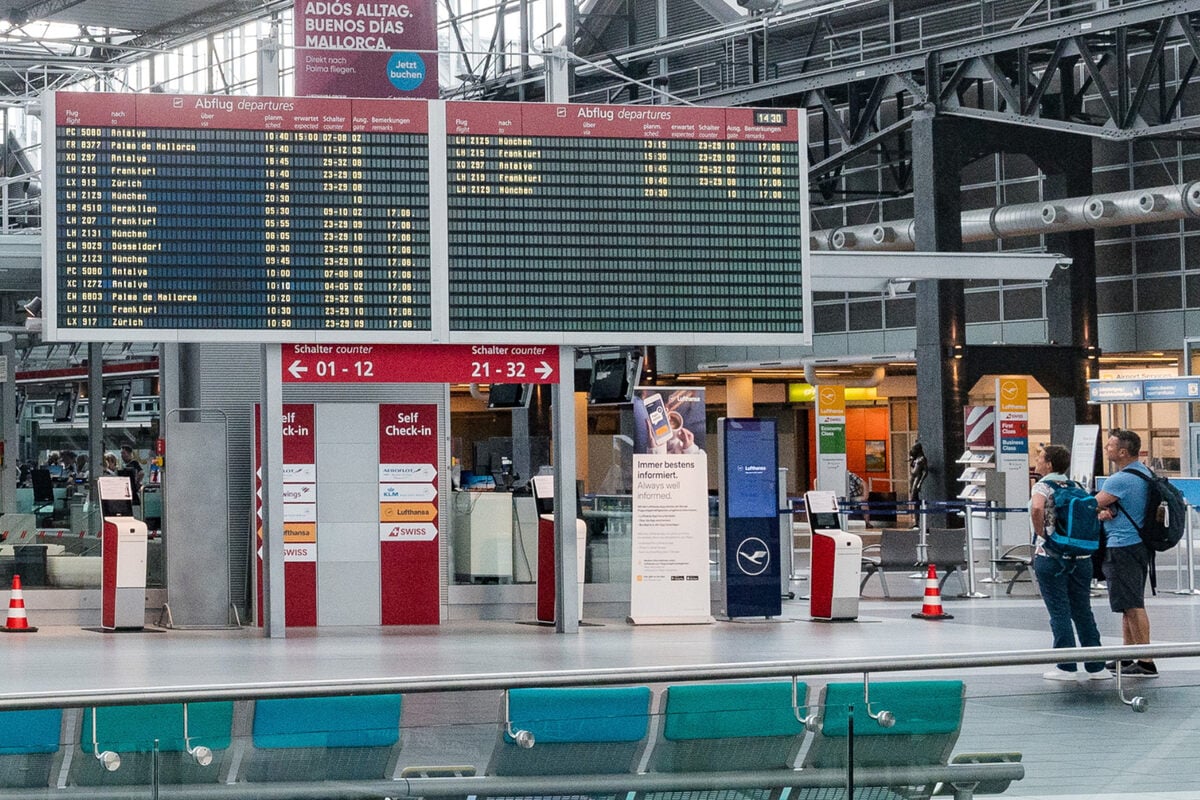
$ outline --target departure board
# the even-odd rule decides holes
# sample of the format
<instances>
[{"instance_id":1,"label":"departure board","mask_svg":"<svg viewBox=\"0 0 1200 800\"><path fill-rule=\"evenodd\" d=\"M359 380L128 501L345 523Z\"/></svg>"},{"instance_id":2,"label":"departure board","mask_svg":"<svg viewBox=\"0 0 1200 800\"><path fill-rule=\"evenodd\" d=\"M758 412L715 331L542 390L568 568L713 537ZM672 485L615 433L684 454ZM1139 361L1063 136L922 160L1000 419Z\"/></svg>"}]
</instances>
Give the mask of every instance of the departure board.
<instances>
[{"instance_id":1,"label":"departure board","mask_svg":"<svg viewBox=\"0 0 1200 800\"><path fill-rule=\"evenodd\" d=\"M514 330L542 328L575 332L798 334L803 333L801 202L807 185L802 174L795 110L676 107L637 107L500 103L456 103L447 109L450 305L452 330L490 331L499 319Z\"/></svg>"},{"instance_id":2,"label":"departure board","mask_svg":"<svg viewBox=\"0 0 1200 800\"><path fill-rule=\"evenodd\" d=\"M56 325L60 330L127 329L214 331L379 331L430 330L430 308L427 105L364 100L61 93L56 102Z\"/></svg>"},{"instance_id":3,"label":"departure board","mask_svg":"<svg viewBox=\"0 0 1200 800\"><path fill-rule=\"evenodd\" d=\"M98 340L577 344L804 344L811 341L804 133L797 110L63 92L45 95L44 119L55 121L45 146L44 258L45 339Z\"/></svg>"}]
</instances>

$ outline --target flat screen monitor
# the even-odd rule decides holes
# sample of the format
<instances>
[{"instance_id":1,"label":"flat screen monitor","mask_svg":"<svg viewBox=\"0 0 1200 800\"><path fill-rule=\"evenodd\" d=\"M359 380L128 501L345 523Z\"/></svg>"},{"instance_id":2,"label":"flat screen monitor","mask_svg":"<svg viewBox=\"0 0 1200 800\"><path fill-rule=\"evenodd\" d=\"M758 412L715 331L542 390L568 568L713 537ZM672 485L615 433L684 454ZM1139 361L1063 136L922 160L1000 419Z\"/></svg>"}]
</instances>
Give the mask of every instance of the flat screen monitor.
<instances>
[{"instance_id":1,"label":"flat screen monitor","mask_svg":"<svg viewBox=\"0 0 1200 800\"><path fill-rule=\"evenodd\" d=\"M103 411L104 419L108 421L125 420L131 389L128 384L108 389L105 393Z\"/></svg>"},{"instance_id":2,"label":"flat screen monitor","mask_svg":"<svg viewBox=\"0 0 1200 800\"><path fill-rule=\"evenodd\" d=\"M615 357L598 357L593 362L588 393L588 404L616 404L629 403L636 388L641 369L642 358L640 354L623 354Z\"/></svg>"},{"instance_id":3,"label":"flat screen monitor","mask_svg":"<svg viewBox=\"0 0 1200 800\"><path fill-rule=\"evenodd\" d=\"M72 422L75 408L75 394L73 390L64 390L57 394L55 401L53 418L55 422Z\"/></svg>"},{"instance_id":4,"label":"flat screen monitor","mask_svg":"<svg viewBox=\"0 0 1200 800\"><path fill-rule=\"evenodd\" d=\"M133 505L140 505L140 498L139 487L137 481L137 474L135 470L127 468L122 468L117 470L117 475L127 477L130 483L132 502Z\"/></svg>"},{"instance_id":5,"label":"flat screen monitor","mask_svg":"<svg viewBox=\"0 0 1200 800\"><path fill-rule=\"evenodd\" d=\"M500 408L520 408L527 407L531 396L532 384L506 384L499 383L490 385L488 397L488 407L493 409Z\"/></svg>"},{"instance_id":6,"label":"flat screen monitor","mask_svg":"<svg viewBox=\"0 0 1200 800\"><path fill-rule=\"evenodd\" d=\"M554 513L554 475L534 475L530 481L538 515Z\"/></svg>"}]
</instances>

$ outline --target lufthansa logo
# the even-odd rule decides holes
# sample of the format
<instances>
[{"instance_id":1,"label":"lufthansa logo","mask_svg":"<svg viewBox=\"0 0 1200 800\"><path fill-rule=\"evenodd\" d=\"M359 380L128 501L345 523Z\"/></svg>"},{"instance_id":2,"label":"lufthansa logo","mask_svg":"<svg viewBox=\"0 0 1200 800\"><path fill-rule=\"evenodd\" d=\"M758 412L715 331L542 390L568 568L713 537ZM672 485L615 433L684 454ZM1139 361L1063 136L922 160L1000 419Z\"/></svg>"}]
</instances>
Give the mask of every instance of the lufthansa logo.
<instances>
[{"instance_id":1,"label":"lufthansa logo","mask_svg":"<svg viewBox=\"0 0 1200 800\"><path fill-rule=\"evenodd\" d=\"M748 537L739 544L736 553L736 561L739 569L744 575L757 576L765 572L770 563L769 550L764 541L756 537Z\"/></svg>"}]
</instances>

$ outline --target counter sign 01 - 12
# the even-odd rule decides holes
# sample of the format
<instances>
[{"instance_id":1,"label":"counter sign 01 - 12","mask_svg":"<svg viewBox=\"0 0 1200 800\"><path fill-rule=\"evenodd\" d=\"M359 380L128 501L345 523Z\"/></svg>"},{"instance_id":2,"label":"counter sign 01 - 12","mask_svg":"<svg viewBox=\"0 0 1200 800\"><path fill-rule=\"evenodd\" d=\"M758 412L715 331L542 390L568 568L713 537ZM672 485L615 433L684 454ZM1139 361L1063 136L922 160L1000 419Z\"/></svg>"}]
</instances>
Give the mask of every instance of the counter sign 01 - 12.
<instances>
[{"instance_id":1,"label":"counter sign 01 - 12","mask_svg":"<svg viewBox=\"0 0 1200 800\"><path fill-rule=\"evenodd\" d=\"M44 98L46 119L55 121L47 145L45 236L45 337L49 340L100 340L566 344L805 343L811 341L804 119L795 109L767 109L49 92Z\"/></svg>"}]
</instances>

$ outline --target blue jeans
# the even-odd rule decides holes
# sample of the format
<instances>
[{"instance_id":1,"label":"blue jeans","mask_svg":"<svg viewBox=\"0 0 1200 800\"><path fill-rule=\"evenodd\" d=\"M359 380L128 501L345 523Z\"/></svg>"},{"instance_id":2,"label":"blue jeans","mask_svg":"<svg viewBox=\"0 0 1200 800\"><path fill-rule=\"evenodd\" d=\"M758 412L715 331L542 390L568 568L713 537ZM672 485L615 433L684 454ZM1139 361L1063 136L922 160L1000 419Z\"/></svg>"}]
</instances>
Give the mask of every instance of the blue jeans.
<instances>
[{"instance_id":1,"label":"blue jeans","mask_svg":"<svg viewBox=\"0 0 1200 800\"><path fill-rule=\"evenodd\" d=\"M1045 605L1049 614L1054 648L1072 648L1076 646L1075 632L1077 631L1080 646L1088 647L1101 646L1100 635L1092 612L1090 598L1090 583L1092 575L1092 567L1090 558L1069 559L1040 555L1034 558L1033 567ZM1105 667L1102 661L1086 663L1087 672L1099 672ZM1070 672L1077 671L1076 663L1059 663L1057 668Z\"/></svg>"}]
</instances>

